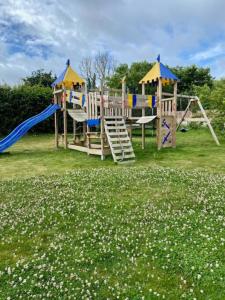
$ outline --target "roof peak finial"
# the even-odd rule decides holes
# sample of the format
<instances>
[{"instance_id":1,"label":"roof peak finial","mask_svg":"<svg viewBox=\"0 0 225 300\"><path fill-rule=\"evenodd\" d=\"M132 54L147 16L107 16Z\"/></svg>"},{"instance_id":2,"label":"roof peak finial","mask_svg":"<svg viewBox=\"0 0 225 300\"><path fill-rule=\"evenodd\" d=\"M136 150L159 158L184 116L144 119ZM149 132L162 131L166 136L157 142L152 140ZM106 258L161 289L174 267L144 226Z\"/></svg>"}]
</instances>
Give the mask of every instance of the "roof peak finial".
<instances>
[{"instance_id":1,"label":"roof peak finial","mask_svg":"<svg viewBox=\"0 0 225 300\"><path fill-rule=\"evenodd\" d=\"M70 66L70 59L67 59L66 65L69 66Z\"/></svg>"},{"instance_id":2,"label":"roof peak finial","mask_svg":"<svg viewBox=\"0 0 225 300\"><path fill-rule=\"evenodd\" d=\"M160 64L160 54L158 54L157 59L157 60Z\"/></svg>"}]
</instances>

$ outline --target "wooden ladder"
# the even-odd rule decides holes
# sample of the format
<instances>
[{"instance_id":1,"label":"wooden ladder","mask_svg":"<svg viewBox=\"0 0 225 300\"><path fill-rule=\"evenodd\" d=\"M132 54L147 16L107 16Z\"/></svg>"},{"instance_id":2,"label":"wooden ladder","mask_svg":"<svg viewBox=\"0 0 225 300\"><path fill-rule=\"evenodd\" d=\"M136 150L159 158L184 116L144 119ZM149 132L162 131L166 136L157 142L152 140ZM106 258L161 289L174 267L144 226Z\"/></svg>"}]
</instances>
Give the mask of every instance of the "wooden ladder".
<instances>
[{"instance_id":1,"label":"wooden ladder","mask_svg":"<svg viewBox=\"0 0 225 300\"><path fill-rule=\"evenodd\" d=\"M105 130L113 158L115 163L123 163L134 162L135 156L128 132L126 126L124 118L121 116L105 116L104 118L104 122Z\"/></svg>"}]
</instances>

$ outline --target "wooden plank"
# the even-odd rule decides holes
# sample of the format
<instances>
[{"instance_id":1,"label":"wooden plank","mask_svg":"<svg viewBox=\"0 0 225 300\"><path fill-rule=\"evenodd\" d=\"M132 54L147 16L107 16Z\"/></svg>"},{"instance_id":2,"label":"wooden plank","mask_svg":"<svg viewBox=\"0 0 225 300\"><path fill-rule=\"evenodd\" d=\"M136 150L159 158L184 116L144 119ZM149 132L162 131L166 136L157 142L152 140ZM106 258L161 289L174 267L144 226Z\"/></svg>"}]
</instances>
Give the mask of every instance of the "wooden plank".
<instances>
[{"instance_id":1,"label":"wooden plank","mask_svg":"<svg viewBox=\"0 0 225 300\"><path fill-rule=\"evenodd\" d=\"M122 126L107 126L107 130L126 130L126 126L124 125Z\"/></svg>"},{"instance_id":2,"label":"wooden plank","mask_svg":"<svg viewBox=\"0 0 225 300\"><path fill-rule=\"evenodd\" d=\"M131 158L135 158L134 152L133 154L130 154L126 155L128 154L122 155L115 155L117 160L126 159Z\"/></svg>"},{"instance_id":3,"label":"wooden plank","mask_svg":"<svg viewBox=\"0 0 225 300\"><path fill-rule=\"evenodd\" d=\"M105 124L108 125L115 125L115 121L109 121L105 120ZM118 121L117 119L116 123L119 124L124 124L124 121Z\"/></svg>"},{"instance_id":4,"label":"wooden plank","mask_svg":"<svg viewBox=\"0 0 225 300\"><path fill-rule=\"evenodd\" d=\"M112 136L124 136L124 135L128 136L128 134L125 130L124 132L110 132L107 134L111 137Z\"/></svg>"},{"instance_id":5,"label":"wooden plank","mask_svg":"<svg viewBox=\"0 0 225 300\"><path fill-rule=\"evenodd\" d=\"M114 150L114 153L117 154L117 153L121 154L122 152L127 153L133 153L133 149L131 148L127 149L124 149Z\"/></svg>"},{"instance_id":6,"label":"wooden plank","mask_svg":"<svg viewBox=\"0 0 225 300\"><path fill-rule=\"evenodd\" d=\"M125 147L130 147L133 145L129 142L127 143L123 142L119 142L118 140L118 143L112 143L113 148L122 147L120 146Z\"/></svg>"},{"instance_id":7,"label":"wooden plank","mask_svg":"<svg viewBox=\"0 0 225 300\"><path fill-rule=\"evenodd\" d=\"M123 120L123 117L119 116L105 116L105 118L104 116L105 120L113 120L111 119L119 120Z\"/></svg>"},{"instance_id":8,"label":"wooden plank","mask_svg":"<svg viewBox=\"0 0 225 300\"><path fill-rule=\"evenodd\" d=\"M113 142L116 142L120 140L123 141L130 141L130 140L129 136L125 136L127 137L121 137L119 140L117 136L117 138L111 138L112 143Z\"/></svg>"},{"instance_id":9,"label":"wooden plank","mask_svg":"<svg viewBox=\"0 0 225 300\"><path fill-rule=\"evenodd\" d=\"M72 144L68 144L68 148L74 150L78 150L78 151L87 153L88 152L88 148L83 146L74 145Z\"/></svg>"}]
</instances>

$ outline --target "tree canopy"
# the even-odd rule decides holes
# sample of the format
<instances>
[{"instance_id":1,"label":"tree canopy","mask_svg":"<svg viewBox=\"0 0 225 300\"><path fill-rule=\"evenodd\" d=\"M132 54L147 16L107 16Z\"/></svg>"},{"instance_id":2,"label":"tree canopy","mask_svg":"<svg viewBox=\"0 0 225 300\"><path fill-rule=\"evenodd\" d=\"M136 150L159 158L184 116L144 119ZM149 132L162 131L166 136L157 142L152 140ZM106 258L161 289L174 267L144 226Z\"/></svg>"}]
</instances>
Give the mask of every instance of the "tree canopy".
<instances>
[{"instance_id":1,"label":"tree canopy","mask_svg":"<svg viewBox=\"0 0 225 300\"><path fill-rule=\"evenodd\" d=\"M32 74L31 75L26 77L22 79L25 85L31 85L29 86L38 85L45 87L51 87L51 85L56 78L56 76L51 73L53 72L46 72L42 69L39 69L39 70L32 72Z\"/></svg>"},{"instance_id":2,"label":"tree canopy","mask_svg":"<svg viewBox=\"0 0 225 300\"><path fill-rule=\"evenodd\" d=\"M172 68L168 66L171 70L180 80L178 86L178 92L180 93L193 94L195 90L195 86L202 86L206 85L211 89L213 85L213 78L210 73L210 69L208 68L197 67L196 65L191 65L193 66L181 67L179 66ZM127 77L127 86L131 92L136 93L141 93L141 86L139 82L144 75L150 70L153 64L146 61L141 62L136 62L132 63L130 67L126 64L121 64L116 68L114 73L108 80L108 86L112 88L121 88L121 81L125 74ZM155 89L151 87L146 87L146 92L150 93ZM170 90L169 88L166 89Z\"/></svg>"}]
</instances>

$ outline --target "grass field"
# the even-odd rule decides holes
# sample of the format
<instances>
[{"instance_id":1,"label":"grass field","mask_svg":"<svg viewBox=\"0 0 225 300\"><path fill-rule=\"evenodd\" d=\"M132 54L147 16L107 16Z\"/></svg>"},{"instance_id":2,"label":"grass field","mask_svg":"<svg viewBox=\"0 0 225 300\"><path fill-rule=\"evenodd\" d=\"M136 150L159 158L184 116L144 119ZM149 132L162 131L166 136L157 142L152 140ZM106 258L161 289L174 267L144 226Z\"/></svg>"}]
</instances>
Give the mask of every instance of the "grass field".
<instances>
[{"instance_id":1,"label":"grass field","mask_svg":"<svg viewBox=\"0 0 225 300\"><path fill-rule=\"evenodd\" d=\"M138 161L132 166L115 166L110 156L103 162L97 157L89 157L85 154L73 151L53 150L53 136L29 136L10 149L10 153L0 157L0 168L1 172L0 193L0 299L217 299L225 299L225 208L224 204L225 186L225 146L223 142L220 148L214 145L208 132L204 130L192 131L184 134L178 133L177 149L167 149L157 152L152 139L148 141L145 152L140 149L140 138L134 138L134 146Z\"/></svg>"}]
</instances>

